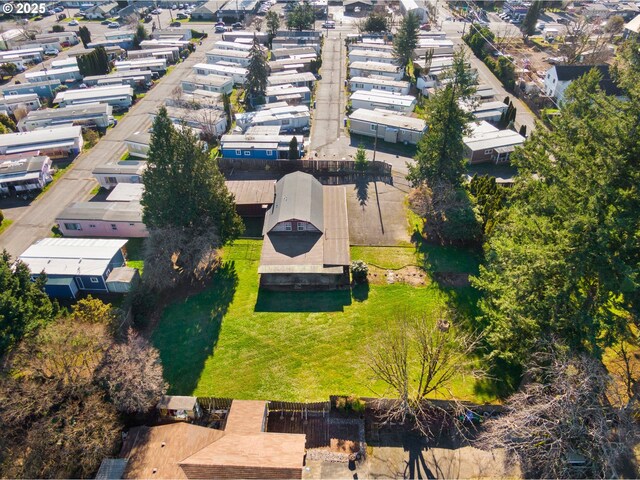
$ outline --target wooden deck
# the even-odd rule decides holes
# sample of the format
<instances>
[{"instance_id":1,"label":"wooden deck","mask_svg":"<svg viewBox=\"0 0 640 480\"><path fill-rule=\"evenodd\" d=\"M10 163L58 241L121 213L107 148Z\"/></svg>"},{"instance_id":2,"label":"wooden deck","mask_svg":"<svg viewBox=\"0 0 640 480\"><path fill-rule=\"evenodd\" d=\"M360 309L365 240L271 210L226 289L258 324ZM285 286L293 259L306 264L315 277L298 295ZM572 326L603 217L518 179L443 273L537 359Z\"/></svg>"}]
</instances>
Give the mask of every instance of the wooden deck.
<instances>
[{"instance_id":1,"label":"wooden deck","mask_svg":"<svg viewBox=\"0 0 640 480\"><path fill-rule=\"evenodd\" d=\"M268 417L267 432L294 433L302 433L306 434L306 449L318 448L329 449L333 452L354 453L358 451L358 429L357 425L342 424L337 421L331 421L329 416L315 415L309 415L308 419L304 421L299 413L292 414L286 412L283 417L280 412L271 412Z\"/></svg>"}]
</instances>

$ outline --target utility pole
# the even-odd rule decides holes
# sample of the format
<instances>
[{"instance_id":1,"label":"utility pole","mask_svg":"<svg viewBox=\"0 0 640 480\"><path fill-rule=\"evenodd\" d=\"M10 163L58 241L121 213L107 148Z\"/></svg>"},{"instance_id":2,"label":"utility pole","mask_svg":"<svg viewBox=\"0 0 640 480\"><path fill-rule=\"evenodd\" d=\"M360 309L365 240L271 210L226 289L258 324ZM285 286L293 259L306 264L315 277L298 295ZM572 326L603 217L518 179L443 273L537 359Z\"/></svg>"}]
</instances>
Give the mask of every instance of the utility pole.
<instances>
[{"instance_id":1,"label":"utility pole","mask_svg":"<svg viewBox=\"0 0 640 480\"><path fill-rule=\"evenodd\" d=\"M377 122L376 124L374 142L374 148L373 157L372 161L375 162L377 149L378 133L379 128L379 124Z\"/></svg>"}]
</instances>

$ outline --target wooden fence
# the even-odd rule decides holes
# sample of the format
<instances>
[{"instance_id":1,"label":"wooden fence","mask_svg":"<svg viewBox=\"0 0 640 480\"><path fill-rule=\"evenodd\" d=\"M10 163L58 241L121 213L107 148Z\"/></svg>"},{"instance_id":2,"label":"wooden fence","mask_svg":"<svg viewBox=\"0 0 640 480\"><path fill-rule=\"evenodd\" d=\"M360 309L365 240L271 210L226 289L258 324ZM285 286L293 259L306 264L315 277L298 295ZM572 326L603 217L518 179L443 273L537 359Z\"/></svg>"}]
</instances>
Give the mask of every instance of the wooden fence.
<instances>
[{"instance_id":1,"label":"wooden fence","mask_svg":"<svg viewBox=\"0 0 640 480\"><path fill-rule=\"evenodd\" d=\"M231 406L233 399L228 398L206 397L198 397L197 399L199 404L203 410L207 412L211 412L215 410L228 410Z\"/></svg>"},{"instance_id":2,"label":"wooden fence","mask_svg":"<svg viewBox=\"0 0 640 480\"><path fill-rule=\"evenodd\" d=\"M355 167L355 162L350 160L318 160L314 159L304 160L288 160L278 161L262 159L237 158L239 159L218 158L218 163L221 170L226 172L236 170L267 170L276 171L284 174L296 171L301 171L312 174L319 177L326 176L344 176L357 175L362 177L363 175L383 178L390 177L392 168L390 163L375 161L370 161L366 172L359 172Z\"/></svg>"}]
</instances>

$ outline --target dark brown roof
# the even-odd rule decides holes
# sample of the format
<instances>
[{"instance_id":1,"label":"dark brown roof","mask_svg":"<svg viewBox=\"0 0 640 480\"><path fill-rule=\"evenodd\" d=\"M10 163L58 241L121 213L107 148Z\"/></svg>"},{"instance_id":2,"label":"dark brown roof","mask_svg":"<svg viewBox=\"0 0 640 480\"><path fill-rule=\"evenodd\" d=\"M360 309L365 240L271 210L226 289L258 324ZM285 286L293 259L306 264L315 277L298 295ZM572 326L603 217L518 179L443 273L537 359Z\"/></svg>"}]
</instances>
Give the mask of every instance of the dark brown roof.
<instances>
[{"instance_id":1,"label":"dark brown roof","mask_svg":"<svg viewBox=\"0 0 640 480\"><path fill-rule=\"evenodd\" d=\"M192 479L219 478L285 479L292 478L301 478L305 452L305 434L264 433L266 417L266 402L234 400L228 415L226 427L223 431L180 422L156 427L138 427L131 429L124 443L121 457L128 459L127 467L124 478Z\"/></svg>"},{"instance_id":2,"label":"dark brown roof","mask_svg":"<svg viewBox=\"0 0 640 480\"><path fill-rule=\"evenodd\" d=\"M246 180L244 181L225 181L228 190L234 195L236 205L253 205L258 204L263 205L265 204L270 205L273 203L275 187L275 180Z\"/></svg>"}]
</instances>

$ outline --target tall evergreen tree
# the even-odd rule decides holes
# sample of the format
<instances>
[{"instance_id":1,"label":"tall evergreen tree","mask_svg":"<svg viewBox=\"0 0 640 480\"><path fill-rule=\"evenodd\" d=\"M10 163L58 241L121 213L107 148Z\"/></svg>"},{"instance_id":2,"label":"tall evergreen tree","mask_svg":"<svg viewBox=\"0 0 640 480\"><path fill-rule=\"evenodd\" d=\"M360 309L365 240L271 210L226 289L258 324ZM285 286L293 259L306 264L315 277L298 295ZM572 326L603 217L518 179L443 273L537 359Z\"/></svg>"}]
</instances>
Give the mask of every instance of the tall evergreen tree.
<instances>
[{"instance_id":1,"label":"tall evergreen tree","mask_svg":"<svg viewBox=\"0 0 640 480\"><path fill-rule=\"evenodd\" d=\"M393 40L393 54L399 66L406 67L413 58L415 49L417 47L418 39L418 34L420 25L418 17L414 13L410 12L404 16Z\"/></svg>"},{"instance_id":2,"label":"tall evergreen tree","mask_svg":"<svg viewBox=\"0 0 640 480\"><path fill-rule=\"evenodd\" d=\"M36 274L40 272L30 272L27 266L19 261L14 267L8 253L4 250L0 255L0 355L4 355L7 351L17 344L22 338L33 334L41 327L52 321L56 317L58 312L57 305L52 303L44 290L45 277L39 277L35 282L31 282L31 274Z\"/></svg>"},{"instance_id":3,"label":"tall evergreen tree","mask_svg":"<svg viewBox=\"0 0 640 480\"><path fill-rule=\"evenodd\" d=\"M82 42L85 49L88 48L88 44L91 43L91 34L87 26L81 26L78 32Z\"/></svg>"},{"instance_id":4,"label":"tall evergreen tree","mask_svg":"<svg viewBox=\"0 0 640 480\"><path fill-rule=\"evenodd\" d=\"M526 14L521 27L522 34L526 38L534 34L536 25L541 13L542 9L542 0L534 0L529 7Z\"/></svg>"},{"instance_id":5,"label":"tall evergreen tree","mask_svg":"<svg viewBox=\"0 0 640 480\"><path fill-rule=\"evenodd\" d=\"M465 161L463 155L463 136L468 122L472 119L472 115L460 106L460 101L469 99L474 90L474 77L468 66L464 52L460 49L454 55L454 64L452 68L447 74L449 81L446 86L435 93L426 103L428 130L419 142L414 165L410 165L408 179L416 186L426 181L444 180L454 186L460 186L465 166Z\"/></svg>"},{"instance_id":6,"label":"tall evergreen tree","mask_svg":"<svg viewBox=\"0 0 640 480\"><path fill-rule=\"evenodd\" d=\"M253 44L250 50L250 56L245 83L245 89L247 93L246 101L252 103L261 98L265 95L267 85L267 81L270 71L268 63L264 51L254 36Z\"/></svg>"},{"instance_id":7,"label":"tall evergreen tree","mask_svg":"<svg viewBox=\"0 0 640 480\"><path fill-rule=\"evenodd\" d=\"M640 231L640 172L636 166L640 154L640 142L637 133L640 126L640 104L636 96L626 103L604 94L599 87L600 75L594 70L575 82L567 89L562 110L552 122L551 129L535 129L522 150L516 152L512 160L520 171L503 220L496 227L488 245L487 262L473 283L485 293L481 306L489 344L495 356L518 365L540 348L538 341L553 339L572 349L600 357L607 346L630 335L629 322L638 323L640 309L640 244L637 239Z\"/></svg>"},{"instance_id":8,"label":"tall evergreen tree","mask_svg":"<svg viewBox=\"0 0 640 480\"><path fill-rule=\"evenodd\" d=\"M294 135L291 140L289 146L288 160L298 160L299 158L299 151L297 137Z\"/></svg>"},{"instance_id":9,"label":"tall evergreen tree","mask_svg":"<svg viewBox=\"0 0 640 480\"><path fill-rule=\"evenodd\" d=\"M189 129L185 128L178 131L171 124L165 107L161 107L154 121L148 158L148 167L143 176L145 191L142 199L144 223L151 229L167 228L171 227L188 230L195 236L209 229L216 229L222 245L233 240L243 231L242 221L236 213L233 197L226 188L224 178L218 168L216 161L203 149L203 145Z\"/></svg>"}]
</instances>

